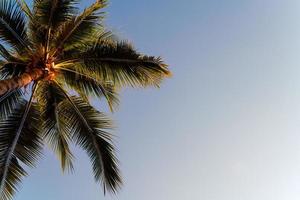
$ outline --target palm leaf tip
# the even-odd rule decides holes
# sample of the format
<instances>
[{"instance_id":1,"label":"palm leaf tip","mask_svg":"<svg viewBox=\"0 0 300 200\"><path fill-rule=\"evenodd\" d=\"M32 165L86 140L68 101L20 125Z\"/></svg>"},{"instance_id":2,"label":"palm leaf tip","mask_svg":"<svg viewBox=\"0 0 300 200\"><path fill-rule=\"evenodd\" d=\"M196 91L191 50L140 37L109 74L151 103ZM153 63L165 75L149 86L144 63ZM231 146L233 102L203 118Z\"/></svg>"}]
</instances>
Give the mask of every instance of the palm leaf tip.
<instances>
[{"instance_id":1,"label":"palm leaf tip","mask_svg":"<svg viewBox=\"0 0 300 200\"><path fill-rule=\"evenodd\" d=\"M67 171L69 172L73 172L73 159L74 157L70 149L69 145L71 138L70 134L66 127L65 121L59 115L58 105L65 99L64 95L61 92L53 83L49 82L42 82L38 84L37 95L37 100L40 106L41 113L41 117L43 120L43 127L42 125L43 133L43 138L45 142L49 144L50 148L56 153L61 163L61 167L63 172Z\"/></svg>"},{"instance_id":2,"label":"palm leaf tip","mask_svg":"<svg viewBox=\"0 0 300 200\"><path fill-rule=\"evenodd\" d=\"M102 183L104 190L108 190L112 192L116 192L122 184L122 179L118 167L118 160L115 155L115 150L112 141L112 135L104 131L112 127L111 121L102 113L96 110L86 102L79 98L74 97L70 97L60 105L61 111L64 115L67 125L73 134L73 138L74 142L85 150L88 154L90 158L92 164L95 180Z\"/></svg>"},{"instance_id":3,"label":"palm leaf tip","mask_svg":"<svg viewBox=\"0 0 300 200\"><path fill-rule=\"evenodd\" d=\"M169 78L173 76L171 71L169 69L169 65L163 62L162 58L160 57L158 57L157 60L158 60L158 64L162 72L166 78Z\"/></svg>"},{"instance_id":4,"label":"palm leaf tip","mask_svg":"<svg viewBox=\"0 0 300 200\"><path fill-rule=\"evenodd\" d=\"M41 156L42 142L39 133L40 129L38 121L38 109L34 106L28 107L23 100L21 104L5 121L0 121L0 157L1 155L0 164L1 195L0 200L7 200L12 199L13 194L18 191L18 187L23 177L27 175L26 171L22 166L22 164L30 167L34 167L37 160Z\"/></svg>"},{"instance_id":5,"label":"palm leaf tip","mask_svg":"<svg viewBox=\"0 0 300 200\"><path fill-rule=\"evenodd\" d=\"M159 87L164 78L171 76L171 73L167 66L160 57L147 56L136 51L130 43L126 41L116 41L108 39L96 40L95 43L87 43L82 52L69 52L67 59L58 65L67 65L73 62L75 66L80 66L81 70L88 74L96 75L100 80L107 82L112 82L114 86L119 87L129 86L136 87L141 87L154 86Z\"/></svg>"}]
</instances>

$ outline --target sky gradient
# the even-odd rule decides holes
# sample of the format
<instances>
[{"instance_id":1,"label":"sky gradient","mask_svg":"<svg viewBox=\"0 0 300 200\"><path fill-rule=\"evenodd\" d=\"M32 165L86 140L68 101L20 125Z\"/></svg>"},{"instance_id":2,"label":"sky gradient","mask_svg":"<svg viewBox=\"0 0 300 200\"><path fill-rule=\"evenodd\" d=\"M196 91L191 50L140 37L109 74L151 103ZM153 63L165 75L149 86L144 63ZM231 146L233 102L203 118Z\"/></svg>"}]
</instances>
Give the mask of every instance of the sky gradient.
<instances>
[{"instance_id":1,"label":"sky gradient","mask_svg":"<svg viewBox=\"0 0 300 200\"><path fill-rule=\"evenodd\" d=\"M111 0L108 9L106 25L122 38L132 41L139 51L151 55L162 56L169 65L174 76L164 82L160 90L152 89L125 89L121 95L121 104L117 112L111 115L118 126L115 131L118 154L125 183L121 191L115 196L108 195L104 197L100 186L94 182L88 157L81 151L76 149L75 174L62 176L59 163L53 154L47 151L36 169L30 170L30 176L24 179L21 189L15 200L105 200L269 200L299 200L300 196L300 23L300 0L189 0L185 1L163 0ZM86 0L82 8L93 1Z\"/></svg>"}]
</instances>

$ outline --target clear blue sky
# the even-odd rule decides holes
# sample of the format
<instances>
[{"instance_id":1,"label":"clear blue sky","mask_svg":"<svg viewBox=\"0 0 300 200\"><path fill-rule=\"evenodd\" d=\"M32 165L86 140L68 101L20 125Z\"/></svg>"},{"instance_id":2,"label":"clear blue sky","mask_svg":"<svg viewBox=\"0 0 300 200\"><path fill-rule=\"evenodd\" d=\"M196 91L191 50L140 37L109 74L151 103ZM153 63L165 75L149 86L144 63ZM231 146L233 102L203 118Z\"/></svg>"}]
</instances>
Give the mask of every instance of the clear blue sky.
<instances>
[{"instance_id":1,"label":"clear blue sky","mask_svg":"<svg viewBox=\"0 0 300 200\"><path fill-rule=\"evenodd\" d=\"M77 150L75 174L62 176L58 162L52 153L47 153L36 169L30 171L31 176L25 179L16 200L99 200L103 199L112 200L299 200L300 196L300 22L300 0L182 0L111 0L108 9L107 25L121 37L131 40L139 50L148 54L162 56L169 65L175 77L165 81L161 89L135 90L131 89L123 90L120 109L113 115L118 127L115 132L125 184L117 196L104 196L100 186L94 183L88 159L81 151ZM87 5L92 0L86 0L83 5Z\"/></svg>"}]
</instances>

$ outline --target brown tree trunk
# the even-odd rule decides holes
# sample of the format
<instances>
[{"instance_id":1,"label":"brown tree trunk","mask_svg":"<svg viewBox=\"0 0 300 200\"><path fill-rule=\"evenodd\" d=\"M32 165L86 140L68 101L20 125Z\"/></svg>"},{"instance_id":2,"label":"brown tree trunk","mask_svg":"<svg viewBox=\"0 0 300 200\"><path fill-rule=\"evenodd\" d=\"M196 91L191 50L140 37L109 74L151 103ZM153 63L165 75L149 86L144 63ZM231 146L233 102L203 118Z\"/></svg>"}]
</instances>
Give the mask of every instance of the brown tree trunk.
<instances>
[{"instance_id":1,"label":"brown tree trunk","mask_svg":"<svg viewBox=\"0 0 300 200\"><path fill-rule=\"evenodd\" d=\"M4 80L0 80L0 96L12 90L17 89L23 87L27 85L33 81L37 80L43 76L44 74L43 70L41 69L36 68L32 70L32 71L24 73L21 75L20 76L9 79Z\"/></svg>"}]
</instances>

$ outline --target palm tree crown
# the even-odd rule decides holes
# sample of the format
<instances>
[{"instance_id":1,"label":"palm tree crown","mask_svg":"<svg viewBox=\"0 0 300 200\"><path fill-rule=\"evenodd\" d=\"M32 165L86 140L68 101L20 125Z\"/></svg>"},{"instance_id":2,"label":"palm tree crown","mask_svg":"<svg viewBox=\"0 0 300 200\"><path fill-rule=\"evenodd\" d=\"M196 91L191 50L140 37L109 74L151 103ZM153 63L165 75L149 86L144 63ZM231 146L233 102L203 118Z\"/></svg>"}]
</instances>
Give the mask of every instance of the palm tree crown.
<instances>
[{"instance_id":1,"label":"palm tree crown","mask_svg":"<svg viewBox=\"0 0 300 200\"><path fill-rule=\"evenodd\" d=\"M110 109L114 109L118 102L117 89L127 86L138 87L154 86L158 87L163 79L171 74L166 66L159 57L147 56L139 53L127 41L120 41L103 27L103 14L102 10L107 4L107 0L98 0L93 4L80 12L76 5L79 0L33 0L33 6L31 10L24 0L1 0L0 5L0 53L1 57L0 66L0 199L7 200L12 198L23 176L27 175L23 165L33 167L41 154L44 143L48 144L56 153L60 161L63 170L73 170L73 157L69 145L71 141L85 150L89 156L92 164L95 180L101 183L104 189L115 193L122 183L111 135L108 131L112 127L111 122L103 113L95 109L89 102L90 97L102 99L106 99Z\"/></svg>"}]
</instances>

